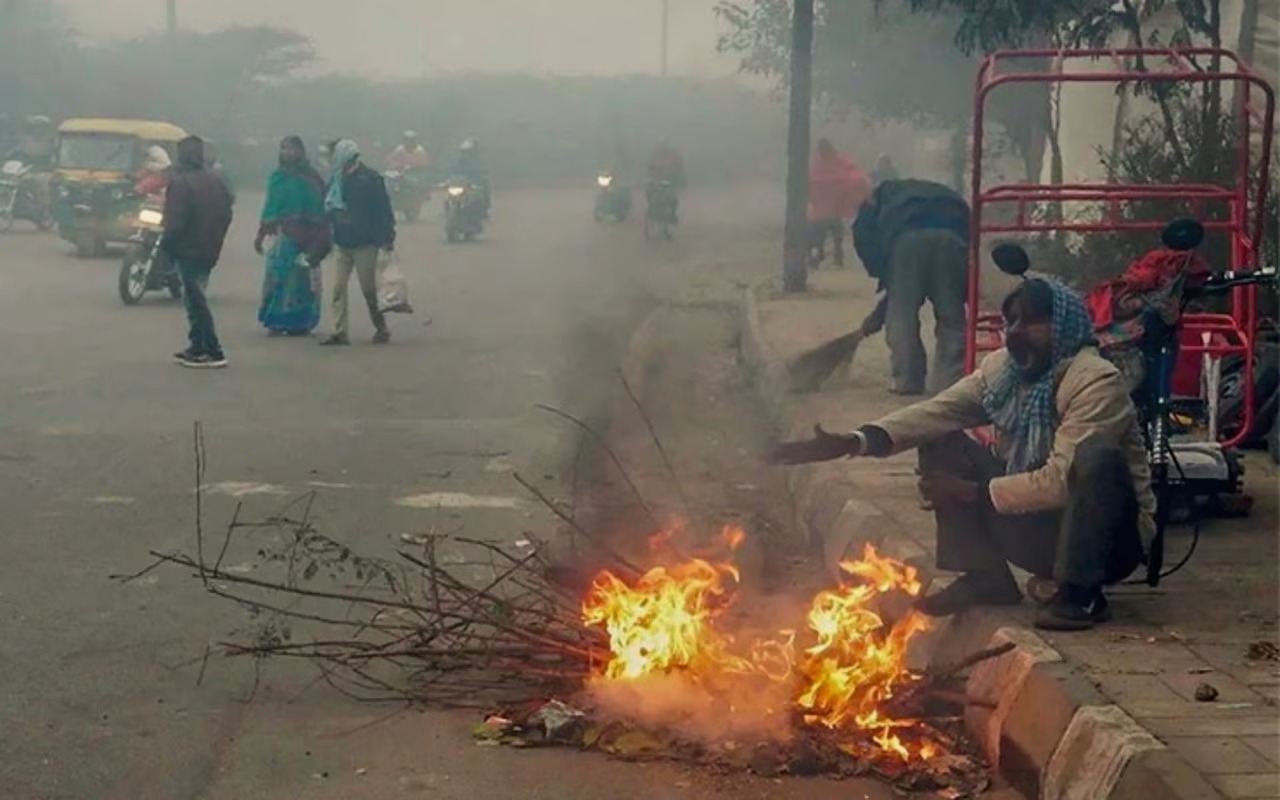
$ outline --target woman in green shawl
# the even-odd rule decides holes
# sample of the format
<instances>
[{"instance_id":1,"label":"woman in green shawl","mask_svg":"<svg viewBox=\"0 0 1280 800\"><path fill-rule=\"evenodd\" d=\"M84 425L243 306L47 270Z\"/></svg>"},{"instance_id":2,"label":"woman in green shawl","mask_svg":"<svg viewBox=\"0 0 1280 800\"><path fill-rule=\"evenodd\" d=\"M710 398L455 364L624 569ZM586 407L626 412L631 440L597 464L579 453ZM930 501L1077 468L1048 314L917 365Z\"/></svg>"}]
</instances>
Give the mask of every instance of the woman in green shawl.
<instances>
[{"instance_id":1,"label":"woman in green shawl","mask_svg":"<svg viewBox=\"0 0 1280 800\"><path fill-rule=\"evenodd\" d=\"M270 177L255 248L260 255L264 255L264 240L274 236L274 242L266 253L266 273L258 319L272 335L306 336L320 322L321 274L319 266L331 248L330 231L324 209L325 183L308 162L302 140L296 136L288 136L281 143L278 168Z\"/></svg>"}]
</instances>

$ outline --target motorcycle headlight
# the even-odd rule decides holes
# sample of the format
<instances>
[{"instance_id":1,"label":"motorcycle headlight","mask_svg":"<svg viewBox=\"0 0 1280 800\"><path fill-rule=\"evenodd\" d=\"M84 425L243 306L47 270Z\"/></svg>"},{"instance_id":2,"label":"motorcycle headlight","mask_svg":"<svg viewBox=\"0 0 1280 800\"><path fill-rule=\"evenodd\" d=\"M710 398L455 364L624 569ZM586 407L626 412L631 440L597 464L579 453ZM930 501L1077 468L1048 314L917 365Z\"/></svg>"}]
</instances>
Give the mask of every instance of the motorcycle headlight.
<instances>
[{"instance_id":1,"label":"motorcycle headlight","mask_svg":"<svg viewBox=\"0 0 1280 800\"><path fill-rule=\"evenodd\" d=\"M143 209L139 214L139 222L146 225L152 225L157 226L163 224L163 213L159 211L151 209Z\"/></svg>"},{"instance_id":2,"label":"motorcycle headlight","mask_svg":"<svg viewBox=\"0 0 1280 800\"><path fill-rule=\"evenodd\" d=\"M450 197L458 197L462 195L466 192L466 188L463 186L453 185L448 187L447 192Z\"/></svg>"},{"instance_id":3,"label":"motorcycle headlight","mask_svg":"<svg viewBox=\"0 0 1280 800\"><path fill-rule=\"evenodd\" d=\"M613 176L609 175L600 175L597 179L598 186L604 188L609 187L613 181Z\"/></svg>"}]
</instances>

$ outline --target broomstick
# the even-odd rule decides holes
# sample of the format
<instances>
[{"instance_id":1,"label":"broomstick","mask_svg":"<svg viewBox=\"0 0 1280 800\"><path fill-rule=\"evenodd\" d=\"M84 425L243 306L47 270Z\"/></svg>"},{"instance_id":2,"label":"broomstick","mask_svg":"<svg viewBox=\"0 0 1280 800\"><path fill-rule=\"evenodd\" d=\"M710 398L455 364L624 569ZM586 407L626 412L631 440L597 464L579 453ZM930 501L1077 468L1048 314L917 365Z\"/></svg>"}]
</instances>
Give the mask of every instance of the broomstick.
<instances>
[{"instance_id":1,"label":"broomstick","mask_svg":"<svg viewBox=\"0 0 1280 800\"><path fill-rule=\"evenodd\" d=\"M884 328L887 311L888 294L886 293L862 322L858 329L805 352L799 355L788 364L791 391L798 393L817 391L834 372L843 365L851 363L858 347L864 339L877 333Z\"/></svg>"}]
</instances>

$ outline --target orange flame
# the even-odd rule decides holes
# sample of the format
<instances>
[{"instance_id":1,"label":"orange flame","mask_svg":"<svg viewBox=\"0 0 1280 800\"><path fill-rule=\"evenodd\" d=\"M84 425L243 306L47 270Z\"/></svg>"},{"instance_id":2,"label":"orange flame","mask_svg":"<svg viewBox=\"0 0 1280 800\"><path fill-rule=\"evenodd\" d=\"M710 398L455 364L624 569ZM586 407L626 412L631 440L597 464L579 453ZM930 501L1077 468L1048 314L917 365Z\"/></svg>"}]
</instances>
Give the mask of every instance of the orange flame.
<instances>
[{"instance_id":1,"label":"orange flame","mask_svg":"<svg viewBox=\"0 0 1280 800\"><path fill-rule=\"evenodd\" d=\"M797 653L796 632L789 631L742 646L716 625L732 601L731 587L740 579L733 565L694 558L670 567L655 567L630 583L607 571L598 575L583 605L583 621L608 633L610 656L599 672L605 680L628 680L679 669L711 684L735 675L750 675L788 686L805 723L854 734L905 761L936 755L937 746L914 735L907 744L898 733L915 725L914 721L892 719L884 714L885 705L901 687L915 680L904 665L910 638L928 628L928 619L913 611L890 625L875 608L878 598L893 591L916 597L923 587L915 568L880 555L868 544L862 560L841 563L842 571L856 581L814 596L807 617L807 647ZM745 534L737 527L725 527L721 538L730 551L741 545Z\"/></svg>"}]
</instances>

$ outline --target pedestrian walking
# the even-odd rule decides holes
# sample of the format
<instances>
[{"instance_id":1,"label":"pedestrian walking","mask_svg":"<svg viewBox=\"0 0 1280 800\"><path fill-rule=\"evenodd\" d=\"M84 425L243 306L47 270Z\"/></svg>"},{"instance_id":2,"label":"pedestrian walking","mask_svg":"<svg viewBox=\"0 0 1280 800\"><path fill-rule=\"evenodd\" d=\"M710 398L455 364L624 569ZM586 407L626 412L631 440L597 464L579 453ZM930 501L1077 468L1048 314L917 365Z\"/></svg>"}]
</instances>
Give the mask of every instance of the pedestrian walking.
<instances>
[{"instance_id":1,"label":"pedestrian walking","mask_svg":"<svg viewBox=\"0 0 1280 800\"><path fill-rule=\"evenodd\" d=\"M348 288L352 272L355 272L375 330L373 341L376 345L390 342L390 334L378 301L377 282L380 255L394 250L396 234L395 219L383 177L362 162L357 144L349 139L342 139L333 148L333 171L325 201L325 208L330 217L337 256L332 301L334 332L319 343L328 346L349 345Z\"/></svg>"},{"instance_id":2,"label":"pedestrian walking","mask_svg":"<svg viewBox=\"0 0 1280 800\"><path fill-rule=\"evenodd\" d=\"M891 180L897 180L899 177L897 170L888 154L882 153L878 157L871 174L871 181L873 189L885 182Z\"/></svg>"},{"instance_id":3,"label":"pedestrian walking","mask_svg":"<svg viewBox=\"0 0 1280 800\"><path fill-rule=\"evenodd\" d=\"M189 347L174 356L181 366L195 368L223 368L228 363L216 333L214 321L206 297L206 289L210 274L220 257L233 214L233 201L225 182L205 168L203 141L199 137L189 136L178 143L176 170L167 187L164 212L164 230L159 247L175 265L181 279L184 303L189 323Z\"/></svg>"},{"instance_id":4,"label":"pedestrian walking","mask_svg":"<svg viewBox=\"0 0 1280 800\"><path fill-rule=\"evenodd\" d=\"M933 368L933 391L942 391L963 375L969 223L969 208L966 202L951 188L928 180L889 180L877 187L859 212L853 226L854 246L868 273L879 281L881 290L887 291L886 339L890 347L893 385L890 391L902 395L924 394L929 370L920 330L920 310L926 300L932 305L935 321L936 339Z\"/></svg>"},{"instance_id":5,"label":"pedestrian walking","mask_svg":"<svg viewBox=\"0 0 1280 800\"><path fill-rule=\"evenodd\" d=\"M278 166L269 179L259 230L254 242L255 252L266 257L266 268L258 320L273 335L303 336L311 332L320 321L322 292L320 265L331 249L331 233L324 206L325 182L308 162L302 139L296 135L282 139ZM275 237L269 251L263 247L267 237Z\"/></svg>"},{"instance_id":6,"label":"pedestrian walking","mask_svg":"<svg viewBox=\"0 0 1280 800\"><path fill-rule=\"evenodd\" d=\"M844 266L844 227L847 220L852 219L871 192L867 177L852 160L838 152L829 139L819 139L816 153L810 168L810 189L808 213L810 232L810 267L817 268L825 259L827 238L832 239L834 264L838 267Z\"/></svg>"}]
</instances>

